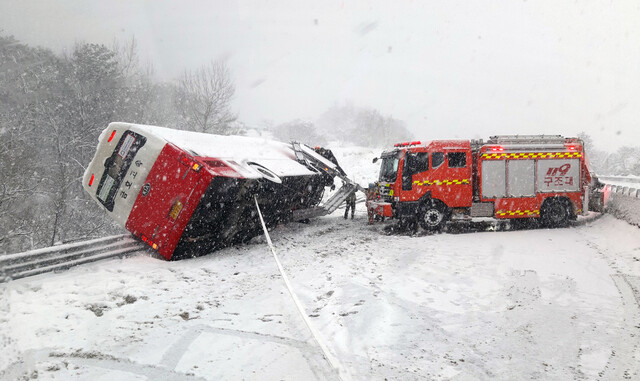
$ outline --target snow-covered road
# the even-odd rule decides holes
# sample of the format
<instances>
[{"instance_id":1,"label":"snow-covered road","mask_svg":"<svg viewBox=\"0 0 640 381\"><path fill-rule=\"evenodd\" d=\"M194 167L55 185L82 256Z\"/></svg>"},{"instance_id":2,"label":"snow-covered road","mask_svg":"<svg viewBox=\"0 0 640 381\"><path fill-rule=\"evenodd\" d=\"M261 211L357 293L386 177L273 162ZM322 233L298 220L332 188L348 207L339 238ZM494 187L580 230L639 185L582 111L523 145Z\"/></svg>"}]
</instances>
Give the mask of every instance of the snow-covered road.
<instances>
[{"instance_id":1,"label":"snow-covered road","mask_svg":"<svg viewBox=\"0 0 640 381\"><path fill-rule=\"evenodd\" d=\"M338 213L305 224L292 224L273 230L272 237L285 268L309 315L331 350L354 379L619 379L640 377L640 230L609 215L573 228L411 236L384 234L383 225L367 226L361 210L354 221L342 219ZM0 363L0 378L77 379L131 380L160 379L261 379L337 379L295 310L263 238L248 245L226 249L204 257L170 263L141 254L126 259L102 261L57 274L49 274L1 284L0 342L4 348Z\"/></svg>"}]
</instances>

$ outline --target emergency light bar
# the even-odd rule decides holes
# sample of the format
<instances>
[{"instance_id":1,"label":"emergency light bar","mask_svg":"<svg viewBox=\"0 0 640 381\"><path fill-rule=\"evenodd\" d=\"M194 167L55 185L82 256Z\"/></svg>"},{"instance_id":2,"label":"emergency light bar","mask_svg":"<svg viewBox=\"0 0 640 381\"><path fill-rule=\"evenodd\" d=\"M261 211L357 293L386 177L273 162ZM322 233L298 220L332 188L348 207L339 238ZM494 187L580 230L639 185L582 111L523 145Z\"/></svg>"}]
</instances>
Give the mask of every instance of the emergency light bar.
<instances>
[{"instance_id":1,"label":"emergency light bar","mask_svg":"<svg viewBox=\"0 0 640 381\"><path fill-rule=\"evenodd\" d=\"M421 143L421 141L414 141L410 142L395 143L394 147L403 147L407 146L420 145Z\"/></svg>"}]
</instances>

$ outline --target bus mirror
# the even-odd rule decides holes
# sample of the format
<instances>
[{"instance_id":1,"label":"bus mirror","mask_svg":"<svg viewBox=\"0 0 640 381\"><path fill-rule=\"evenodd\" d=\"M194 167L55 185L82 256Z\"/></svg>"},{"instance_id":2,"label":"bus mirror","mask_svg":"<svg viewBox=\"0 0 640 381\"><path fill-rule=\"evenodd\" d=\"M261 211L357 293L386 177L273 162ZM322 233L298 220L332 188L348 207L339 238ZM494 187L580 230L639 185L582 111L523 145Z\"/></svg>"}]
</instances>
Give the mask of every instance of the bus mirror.
<instances>
[{"instance_id":1,"label":"bus mirror","mask_svg":"<svg viewBox=\"0 0 640 381\"><path fill-rule=\"evenodd\" d=\"M378 157L374 157L376 158L373 158L372 163L376 163L378 161Z\"/></svg>"}]
</instances>

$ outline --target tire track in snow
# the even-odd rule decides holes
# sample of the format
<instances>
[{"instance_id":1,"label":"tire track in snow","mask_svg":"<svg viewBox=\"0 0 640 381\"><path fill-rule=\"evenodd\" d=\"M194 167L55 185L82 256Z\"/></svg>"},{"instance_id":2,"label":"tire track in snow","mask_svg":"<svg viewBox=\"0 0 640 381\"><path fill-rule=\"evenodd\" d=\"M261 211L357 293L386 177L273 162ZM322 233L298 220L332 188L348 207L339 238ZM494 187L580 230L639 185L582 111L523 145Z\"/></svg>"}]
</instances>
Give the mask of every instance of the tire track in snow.
<instances>
[{"instance_id":1,"label":"tire track in snow","mask_svg":"<svg viewBox=\"0 0 640 381\"><path fill-rule=\"evenodd\" d=\"M608 262L610 267L615 271L611 278L620 295L624 309L624 326L620 328L623 333L630 336L620 338L612 350L606 365L598 375L602 378L608 378L620 380L625 379L637 379L640 375L640 345L637 338L640 334L640 277L623 273L619 265L591 236L584 229L590 228L587 224L586 228L580 229L580 233L588 246L592 248L602 258ZM625 259L617 255L617 259L622 261Z\"/></svg>"},{"instance_id":2,"label":"tire track in snow","mask_svg":"<svg viewBox=\"0 0 640 381\"><path fill-rule=\"evenodd\" d=\"M192 343L203 333L209 333L218 334L236 337L244 339L257 340L263 342L268 342L291 347L297 348L305 359L306 359L310 369L318 379L328 379L332 378L332 374L327 373L321 365L324 361L322 353L315 346L311 345L307 342L281 336L265 334L263 333L202 325L199 325L194 327L180 338L179 340L166 350L160 362L170 369L175 369L178 365L180 361L189 350Z\"/></svg>"},{"instance_id":3,"label":"tire track in snow","mask_svg":"<svg viewBox=\"0 0 640 381\"><path fill-rule=\"evenodd\" d=\"M640 345L637 338L640 333L640 296L630 280L628 275L620 274L616 274L611 276L622 297L625 313L625 323L624 332L630 336L621 338L612 354L604 371L602 376L613 373L612 379L623 380L639 379L640 375Z\"/></svg>"},{"instance_id":4,"label":"tire track in snow","mask_svg":"<svg viewBox=\"0 0 640 381\"><path fill-rule=\"evenodd\" d=\"M189 346L203 333L211 333L256 340L278 344L297 348L303 351L310 352L316 355L321 355L320 351L313 346L306 342L281 336L267 334L256 332L217 327L213 327L205 325L200 325L194 327L180 338L174 345L167 349L160 362L172 368L176 368L180 360L189 349Z\"/></svg>"},{"instance_id":5,"label":"tire track in snow","mask_svg":"<svg viewBox=\"0 0 640 381\"><path fill-rule=\"evenodd\" d=\"M4 379L9 380L27 378L36 371L37 373L36 365L57 360L64 360L73 365L83 365L87 367L95 367L113 371L118 371L145 376L149 379L154 380L161 380L180 381L187 380L191 381L196 380L206 380L194 375L184 374L162 366L137 363L128 359L123 359L100 353L78 351L67 353L58 352L60 349L52 348L45 348L37 350L29 350L22 353L22 360L13 363L6 368L0 375Z\"/></svg>"}]
</instances>

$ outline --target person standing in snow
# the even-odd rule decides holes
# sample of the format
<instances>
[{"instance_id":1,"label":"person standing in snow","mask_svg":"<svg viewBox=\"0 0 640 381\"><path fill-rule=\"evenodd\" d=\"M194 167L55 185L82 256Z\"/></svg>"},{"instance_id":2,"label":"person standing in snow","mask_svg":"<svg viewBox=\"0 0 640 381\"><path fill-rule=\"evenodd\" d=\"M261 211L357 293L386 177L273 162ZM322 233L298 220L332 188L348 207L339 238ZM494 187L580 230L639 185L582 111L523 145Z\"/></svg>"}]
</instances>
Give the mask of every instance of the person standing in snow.
<instances>
[{"instance_id":1,"label":"person standing in snow","mask_svg":"<svg viewBox=\"0 0 640 381\"><path fill-rule=\"evenodd\" d=\"M351 209L351 219L355 218L354 217L356 198L356 192L355 190L347 197L346 202L346 207L344 215L344 218L347 219L349 209Z\"/></svg>"},{"instance_id":2,"label":"person standing in snow","mask_svg":"<svg viewBox=\"0 0 640 381\"><path fill-rule=\"evenodd\" d=\"M377 199L377 193L376 189L377 189L376 185L374 183L370 183L367 190L366 195L366 203L368 218L368 223L369 225L373 224L374 220L374 210L372 206L371 207L371 202Z\"/></svg>"}]
</instances>

